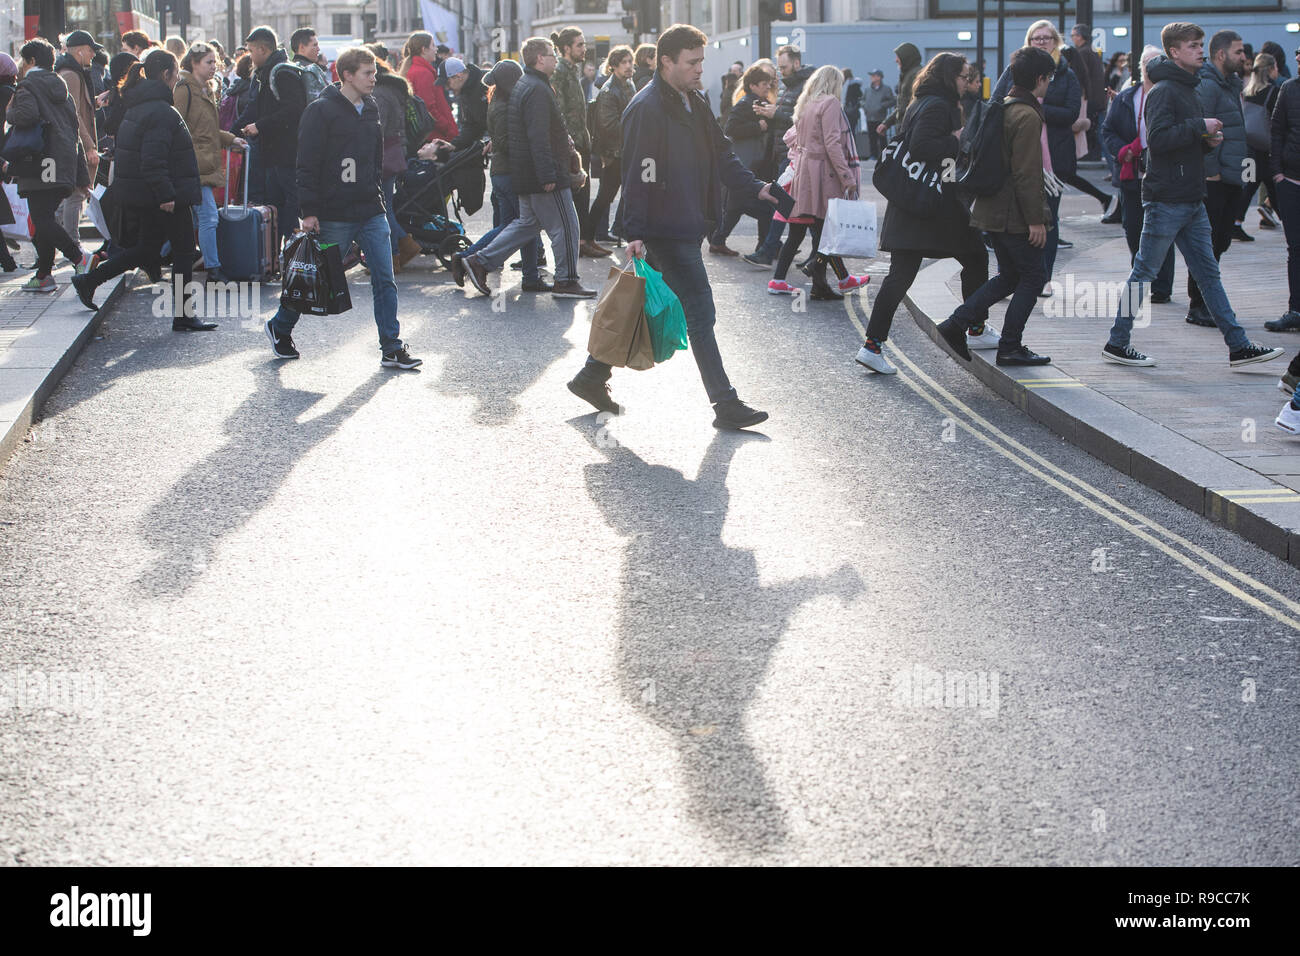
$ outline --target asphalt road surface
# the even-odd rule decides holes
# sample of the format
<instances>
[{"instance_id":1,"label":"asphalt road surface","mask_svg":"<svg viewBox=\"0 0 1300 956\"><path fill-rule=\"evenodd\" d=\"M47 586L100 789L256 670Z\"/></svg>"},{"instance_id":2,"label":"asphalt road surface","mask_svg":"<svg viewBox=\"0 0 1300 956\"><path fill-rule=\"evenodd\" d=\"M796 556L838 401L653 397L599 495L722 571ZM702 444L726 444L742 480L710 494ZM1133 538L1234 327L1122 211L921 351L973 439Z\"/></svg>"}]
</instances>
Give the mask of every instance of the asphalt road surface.
<instances>
[{"instance_id":1,"label":"asphalt road surface","mask_svg":"<svg viewBox=\"0 0 1300 956\"><path fill-rule=\"evenodd\" d=\"M214 334L174 335L139 290L108 320L48 404L45 419L4 469L0 498L0 676L11 698L0 712L0 860L9 864L321 863L1296 864L1299 572L1071 448L986 390L899 314L893 340L902 375L881 379L853 363L867 304L810 303L803 313L764 291L765 275L735 260L712 260L722 354L743 398L773 415L755 434L718 433L689 352L649 372L616 371L613 392L630 414L606 423L564 388L584 357L590 305L509 291L502 310L424 266L400 276L402 329L421 371L381 370L365 277L353 284L354 312L299 324L300 361L275 362L257 320L226 319ZM598 287L609 263L584 260L583 278ZM53 682L82 681L59 699Z\"/></svg>"}]
</instances>

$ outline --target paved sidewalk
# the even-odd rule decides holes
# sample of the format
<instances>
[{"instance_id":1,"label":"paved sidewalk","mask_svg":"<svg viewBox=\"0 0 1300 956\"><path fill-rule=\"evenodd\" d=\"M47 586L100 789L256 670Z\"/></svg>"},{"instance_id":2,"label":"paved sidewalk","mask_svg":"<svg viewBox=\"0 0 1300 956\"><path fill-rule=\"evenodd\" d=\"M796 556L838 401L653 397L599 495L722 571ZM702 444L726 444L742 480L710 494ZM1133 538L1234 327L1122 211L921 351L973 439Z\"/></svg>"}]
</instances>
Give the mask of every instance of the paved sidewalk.
<instances>
[{"instance_id":1,"label":"paved sidewalk","mask_svg":"<svg viewBox=\"0 0 1300 956\"><path fill-rule=\"evenodd\" d=\"M1132 368L1105 362L1100 353L1115 314L1114 301L1129 273L1129 255L1121 227L1101 225L1094 205L1074 197L1063 217L1063 233L1076 247L1059 252L1055 277L1057 295L1039 302L1025 332L1026 345L1053 358L1053 366L1030 369L999 369L991 352L978 352L969 367L976 376L1066 439L1115 467L1296 565L1300 563L1300 442L1272 424L1285 399L1277 384L1300 341L1300 335L1266 332L1263 323L1287 311L1286 248L1282 230L1261 230L1253 207L1244 227L1257 241L1235 242L1223 256L1222 271L1229 299L1252 342L1288 349L1286 357L1232 370L1220 332L1187 324L1186 268L1178 254L1172 303L1152 306L1149 325L1134 329L1133 345L1159 362L1155 368ZM906 303L923 329L939 342L933 325L949 314L961 296L956 263L946 259L924 268ZM990 317L999 326L1006 307L1000 304Z\"/></svg>"},{"instance_id":2,"label":"paved sidewalk","mask_svg":"<svg viewBox=\"0 0 1300 956\"><path fill-rule=\"evenodd\" d=\"M127 276L116 282L108 296L101 290L101 309L93 314L80 303L71 287L72 267L64 263L53 273L60 290L56 293L25 293L20 287L33 275L29 267L10 274L0 273L0 470L39 414L42 405L92 336L99 323L126 288ZM33 252L26 244L16 255L20 266L29 265Z\"/></svg>"}]
</instances>

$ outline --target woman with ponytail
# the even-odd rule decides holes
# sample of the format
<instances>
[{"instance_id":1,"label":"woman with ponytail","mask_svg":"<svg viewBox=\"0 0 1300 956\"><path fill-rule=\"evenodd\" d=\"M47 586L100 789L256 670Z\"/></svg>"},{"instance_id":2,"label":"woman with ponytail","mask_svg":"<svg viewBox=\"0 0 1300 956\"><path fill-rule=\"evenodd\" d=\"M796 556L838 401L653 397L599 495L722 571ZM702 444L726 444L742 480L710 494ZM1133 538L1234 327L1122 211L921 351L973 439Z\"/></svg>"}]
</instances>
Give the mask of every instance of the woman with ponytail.
<instances>
[{"instance_id":1,"label":"woman with ponytail","mask_svg":"<svg viewBox=\"0 0 1300 956\"><path fill-rule=\"evenodd\" d=\"M433 37L429 32L417 31L410 35L403 49L400 73L409 83L413 91L424 103L434 121L434 128L425 141L432 139L452 140L459 132L446 95L438 85L437 55Z\"/></svg>"},{"instance_id":2,"label":"woman with ponytail","mask_svg":"<svg viewBox=\"0 0 1300 956\"><path fill-rule=\"evenodd\" d=\"M194 248L193 208L202 202L198 164L189 130L173 105L173 90L180 76L176 58L168 51L157 48L129 69L121 87L126 110L116 141L114 186L120 202L139 218L135 243L73 281L80 300L94 310L95 288L135 267L158 268L162 246L170 241L173 279L182 283L173 298L173 331L208 331L217 325L196 319L183 291L191 283Z\"/></svg>"}]
</instances>

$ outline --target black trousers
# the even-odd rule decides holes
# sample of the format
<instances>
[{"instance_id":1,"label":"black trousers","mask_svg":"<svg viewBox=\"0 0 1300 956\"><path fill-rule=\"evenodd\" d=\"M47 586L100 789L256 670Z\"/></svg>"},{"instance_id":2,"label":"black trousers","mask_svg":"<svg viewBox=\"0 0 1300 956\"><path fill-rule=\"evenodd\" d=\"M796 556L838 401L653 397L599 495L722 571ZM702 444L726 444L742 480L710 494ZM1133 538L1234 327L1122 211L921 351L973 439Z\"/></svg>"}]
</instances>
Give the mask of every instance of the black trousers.
<instances>
[{"instance_id":1,"label":"black trousers","mask_svg":"<svg viewBox=\"0 0 1300 956\"><path fill-rule=\"evenodd\" d=\"M1217 262L1231 243L1237 205L1240 199L1241 187L1220 181L1206 181L1207 194L1204 201L1211 229L1212 251ZM1204 301L1199 288L1189 272L1188 283L1189 307L1203 307Z\"/></svg>"},{"instance_id":2,"label":"black trousers","mask_svg":"<svg viewBox=\"0 0 1300 956\"><path fill-rule=\"evenodd\" d=\"M82 260L82 251L76 238L69 235L56 218L56 210L64 198L72 192L67 186L52 189L31 191L26 197L34 230L33 239L37 255L36 264L36 278L43 278L51 274L56 250L60 251L73 262L78 263Z\"/></svg>"},{"instance_id":3,"label":"black trousers","mask_svg":"<svg viewBox=\"0 0 1300 956\"><path fill-rule=\"evenodd\" d=\"M914 282L922 263L923 256L920 252L896 251L890 253L890 268L876 295L866 332L867 337L877 342L886 342L892 327L892 321L904 297ZM988 280L988 253L977 233L970 229L970 238L961 254L955 257L962 267L961 280L963 300L971 299ZM987 320L987 308L978 321Z\"/></svg>"},{"instance_id":4,"label":"black trousers","mask_svg":"<svg viewBox=\"0 0 1300 956\"><path fill-rule=\"evenodd\" d=\"M599 190L590 211L590 217L592 229L592 239L609 238L609 219L610 209L621 185L621 162L619 157L602 162Z\"/></svg>"},{"instance_id":5,"label":"black trousers","mask_svg":"<svg viewBox=\"0 0 1300 956\"><path fill-rule=\"evenodd\" d=\"M137 207L139 227L133 244L88 273L91 282L97 286L137 267L159 266L161 248L166 241L171 243L172 276L181 278L183 288L191 282L194 253L194 228L191 206L178 205L169 213L155 207ZM174 318L184 316L184 296L176 296L173 301Z\"/></svg>"}]
</instances>

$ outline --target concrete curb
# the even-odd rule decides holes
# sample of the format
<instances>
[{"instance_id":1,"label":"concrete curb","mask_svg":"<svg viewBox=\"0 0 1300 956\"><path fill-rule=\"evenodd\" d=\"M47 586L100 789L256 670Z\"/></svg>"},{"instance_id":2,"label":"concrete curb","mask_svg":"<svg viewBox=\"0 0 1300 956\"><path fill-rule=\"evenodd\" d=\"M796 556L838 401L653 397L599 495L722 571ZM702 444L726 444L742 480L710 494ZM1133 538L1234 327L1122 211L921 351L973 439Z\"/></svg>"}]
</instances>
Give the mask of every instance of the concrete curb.
<instances>
[{"instance_id":1,"label":"concrete curb","mask_svg":"<svg viewBox=\"0 0 1300 956\"><path fill-rule=\"evenodd\" d=\"M1123 473L1300 568L1300 516L1295 507L1299 493L1233 461L1086 386L1056 366L1032 368L1002 368L993 363L994 352L977 351L969 363L955 359L984 384L1067 441ZM935 325L949 316L959 302L947 283L961 268L954 260L941 260L923 269L904 301L920 329L952 356Z\"/></svg>"},{"instance_id":2,"label":"concrete curb","mask_svg":"<svg viewBox=\"0 0 1300 956\"><path fill-rule=\"evenodd\" d=\"M33 423L38 420L44 403L76 360L103 320L128 290L126 274L119 279L97 311L92 313L80 302L70 284L64 285L49 308L8 348L0 349L0 467L4 466Z\"/></svg>"}]
</instances>

